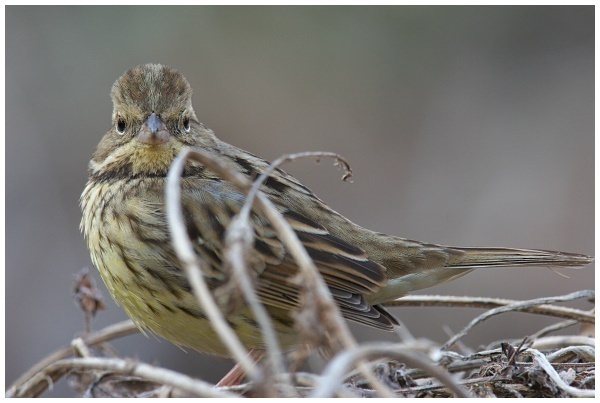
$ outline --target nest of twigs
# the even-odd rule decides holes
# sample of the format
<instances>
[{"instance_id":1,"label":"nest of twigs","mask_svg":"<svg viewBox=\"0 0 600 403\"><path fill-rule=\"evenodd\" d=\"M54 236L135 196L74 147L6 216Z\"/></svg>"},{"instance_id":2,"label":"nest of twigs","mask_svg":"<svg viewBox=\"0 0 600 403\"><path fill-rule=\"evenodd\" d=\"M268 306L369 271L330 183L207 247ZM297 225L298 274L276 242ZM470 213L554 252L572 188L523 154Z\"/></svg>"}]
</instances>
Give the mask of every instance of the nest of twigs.
<instances>
[{"instance_id":1,"label":"nest of twigs","mask_svg":"<svg viewBox=\"0 0 600 403\"><path fill-rule=\"evenodd\" d=\"M411 397L593 397L595 385L595 354L594 337L586 334L595 322L594 312L562 307L558 303L584 298L594 302L594 291L582 291L562 296L522 301L462 297L416 296L405 297L387 305L442 306L469 306L489 309L442 345L426 340L413 338L405 329L400 334L402 342L358 344L353 337L312 261L290 227L259 189L272 170L282 163L302 157L322 158L331 157L345 170L344 179L352 174L344 158L332 153L302 153L282 157L252 183L228 168L224 162L199 150L185 150L178 156L170 170L167 186L167 210L175 249L201 306L233 358L246 373L247 382L237 386L219 387L174 371L130 359L103 356L103 345L111 340L138 331L130 321L122 322L72 341L70 346L58 350L31 368L8 389L6 397L38 397L63 377L67 377L74 391L86 397ZM181 171L187 159L199 161L248 194L246 206L227 229L225 256L228 270L237 281L226 283L227 289L250 307L263 333L265 343L264 360L253 366L244 347L225 319L204 279L202 263L195 254L181 218L178 183ZM244 258L246 249L252 245L252 233L248 219L250 209L254 204L270 222L300 268L293 282L302 288L303 304L295 315L297 332L312 349L327 349L332 354L322 373L295 372L305 354L286 355L280 350L271 321L255 292L252 279ZM455 348L462 337L484 320L511 310L558 318L556 323L520 340L492 342L482 351L471 353L461 344L460 353ZM102 300L85 272L76 279L76 297L86 316L86 329L89 329L89 317L103 307ZM581 329L570 336L551 336L551 332L573 326Z\"/></svg>"}]
</instances>

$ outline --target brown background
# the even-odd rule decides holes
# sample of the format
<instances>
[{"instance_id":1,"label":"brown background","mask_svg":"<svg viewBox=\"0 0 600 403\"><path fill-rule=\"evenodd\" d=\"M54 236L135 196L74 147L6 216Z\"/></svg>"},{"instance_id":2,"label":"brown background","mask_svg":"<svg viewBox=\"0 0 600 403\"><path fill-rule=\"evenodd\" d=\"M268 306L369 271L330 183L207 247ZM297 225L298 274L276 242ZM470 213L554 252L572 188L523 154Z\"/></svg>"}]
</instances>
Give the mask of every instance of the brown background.
<instances>
[{"instance_id":1,"label":"brown background","mask_svg":"<svg viewBox=\"0 0 600 403\"><path fill-rule=\"evenodd\" d=\"M72 276L82 267L91 265L78 225L80 217L78 198L86 180L86 166L95 145L110 125L111 106L108 94L113 81L129 67L153 61L171 65L186 75L195 90L194 103L197 114L222 139L271 160L283 153L311 150L337 151L349 159L355 172L354 184L342 183L330 163L299 162L287 168L338 211L369 229L442 244L543 248L594 254L594 7L10 7L6 8L6 380L7 384L43 356L65 344L82 329L82 316L72 301ZM550 296L593 287L593 266L580 271L567 271L567 280L544 268L483 270L423 293L519 298ZM124 354L215 381L228 369L229 361L189 352L185 353L165 342L136 334L114 344ZM480 311L464 309L403 308L394 311L416 336L445 342L444 324L456 332ZM521 338L552 322L522 313L494 318L474 330L464 341L472 347L502 338ZM126 317L106 293L108 309L100 313L93 325L97 329ZM394 339L394 335L353 327L360 340ZM71 395L62 380L51 396Z\"/></svg>"}]
</instances>

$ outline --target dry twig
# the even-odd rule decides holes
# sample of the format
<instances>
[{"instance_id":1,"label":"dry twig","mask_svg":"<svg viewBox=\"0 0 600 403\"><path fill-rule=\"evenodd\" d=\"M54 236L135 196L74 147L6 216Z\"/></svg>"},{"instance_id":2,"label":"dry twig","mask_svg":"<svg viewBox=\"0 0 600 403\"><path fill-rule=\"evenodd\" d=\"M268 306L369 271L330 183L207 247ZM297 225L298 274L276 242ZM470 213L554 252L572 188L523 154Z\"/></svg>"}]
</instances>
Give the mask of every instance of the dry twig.
<instances>
[{"instance_id":1,"label":"dry twig","mask_svg":"<svg viewBox=\"0 0 600 403\"><path fill-rule=\"evenodd\" d=\"M414 295L408 295L393 301L384 303L386 307L413 306L432 306L457 307L491 308L511 306L510 310L557 317L567 319L577 320L578 322L595 323L595 316L593 312L542 303L538 305L522 305L523 301L505 299L467 296ZM585 290L578 292L582 294L573 298L593 298L595 294L594 291ZM554 302L554 298L549 298L549 301Z\"/></svg>"},{"instance_id":2,"label":"dry twig","mask_svg":"<svg viewBox=\"0 0 600 403\"><path fill-rule=\"evenodd\" d=\"M212 385L177 372L129 360L113 358L84 357L59 360L51 364L28 380L15 391L14 397L33 397L37 396L48 387L49 379L56 380L73 370L93 370L110 371L140 377L144 379L166 384L182 390L192 396L203 397L237 397L235 395L215 389Z\"/></svg>"},{"instance_id":3,"label":"dry twig","mask_svg":"<svg viewBox=\"0 0 600 403\"><path fill-rule=\"evenodd\" d=\"M16 390L37 374L53 363L70 356L73 354L73 347L70 345L58 349L34 365L16 380L9 388L5 397L14 397L16 394ZM83 337L84 342L88 346L94 346L105 342L111 340L131 334L139 332L131 320L126 320L112 325Z\"/></svg>"},{"instance_id":4,"label":"dry twig","mask_svg":"<svg viewBox=\"0 0 600 403\"><path fill-rule=\"evenodd\" d=\"M464 328L443 345L440 349L443 351L448 349L457 341L468 333L468 331L478 324L493 316L510 311L517 311L524 308L536 305L547 304L551 303L568 301L581 298L593 298L595 294L593 291L585 290L572 293L562 296L533 299L535 300L522 301L490 310L479 316L473 320Z\"/></svg>"}]
</instances>

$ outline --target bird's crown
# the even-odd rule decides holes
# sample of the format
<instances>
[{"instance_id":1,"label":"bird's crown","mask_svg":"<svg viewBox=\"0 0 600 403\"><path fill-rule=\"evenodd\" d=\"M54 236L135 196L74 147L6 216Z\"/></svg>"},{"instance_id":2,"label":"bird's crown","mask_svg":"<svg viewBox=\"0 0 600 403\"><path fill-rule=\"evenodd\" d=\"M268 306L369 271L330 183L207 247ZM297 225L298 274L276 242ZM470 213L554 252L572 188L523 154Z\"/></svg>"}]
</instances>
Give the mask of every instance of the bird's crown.
<instances>
[{"instance_id":1,"label":"bird's crown","mask_svg":"<svg viewBox=\"0 0 600 403\"><path fill-rule=\"evenodd\" d=\"M131 116L138 116L154 112L167 115L181 113L181 108L191 107L192 88L184 76L173 68L159 64L145 64L126 71L114 84L111 91L111 97L113 101L115 114L123 114Z\"/></svg>"}]
</instances>

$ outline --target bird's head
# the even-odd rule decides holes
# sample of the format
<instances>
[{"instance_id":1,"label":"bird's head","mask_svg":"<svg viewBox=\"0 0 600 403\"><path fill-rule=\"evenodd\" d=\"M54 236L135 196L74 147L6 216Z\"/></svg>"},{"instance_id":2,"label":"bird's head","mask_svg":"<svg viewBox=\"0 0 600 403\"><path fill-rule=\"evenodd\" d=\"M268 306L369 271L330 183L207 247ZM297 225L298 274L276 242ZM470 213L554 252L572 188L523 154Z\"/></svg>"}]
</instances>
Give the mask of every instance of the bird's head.
<instances>
[{"instance_id":1,"label":"bird's head","mask_svg":"<svg viewBox=\"0 0 600 403\"><path fill-rule=\"evenodd\" d=\"M185 77L173 68L157 64L146 64L126 71L114 84L110 93L113 103L112 126L99 143L90 164L90 175L101 175L107 178L146 176L164 176L174 158L184 145L201 147L214 142L214 135L198 121L191 103L192 89Z\"/></svg>"}]
</instances>

